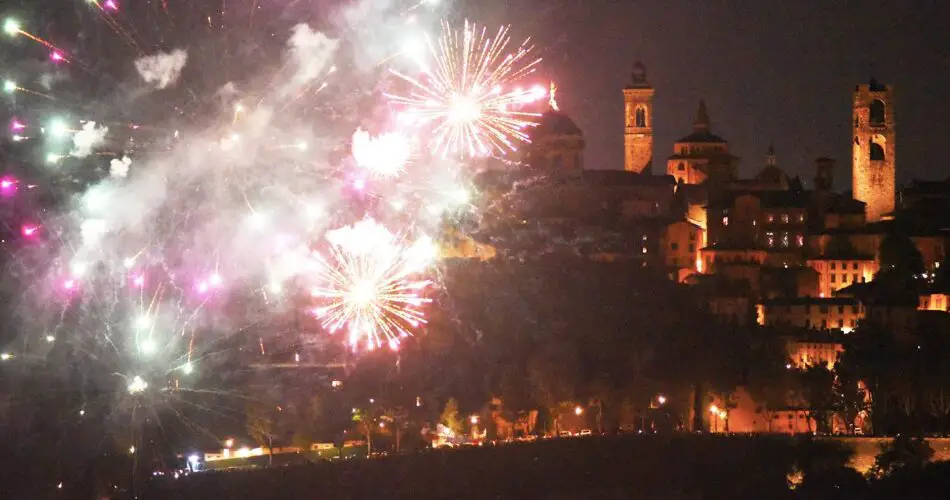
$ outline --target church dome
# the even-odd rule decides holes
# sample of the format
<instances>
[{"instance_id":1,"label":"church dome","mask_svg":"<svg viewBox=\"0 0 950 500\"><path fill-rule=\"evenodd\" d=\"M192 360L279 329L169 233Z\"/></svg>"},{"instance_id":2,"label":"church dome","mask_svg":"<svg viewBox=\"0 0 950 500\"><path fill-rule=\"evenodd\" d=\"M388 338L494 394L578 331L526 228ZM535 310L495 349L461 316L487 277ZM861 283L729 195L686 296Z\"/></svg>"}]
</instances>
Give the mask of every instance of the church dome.
<instances>
[{"instance_id":1,"label":"church dome","mask_svg":"<svg viewBox=\"0 0 950 500\"><path fill-rule=\"evenodd\" d=\"M529 138L534 142L542 138L550 136L583 136L582 131L568 115L558 110L550 109L542 114L537 123L528 133Z\"/></svg>"},{"instance_id":2,"label":"church dome","mask_svg":"<svg viewBox=\"0 0 950 500\"><path fill-rule=\"evenodd\" d=\"M704 100L701 100L698 108L696 117L693 124L694 132L680 139L676 143L716 143L723 144L728 142L724 139L711 133L711 123Z\"/></svg>"}]
</instances>

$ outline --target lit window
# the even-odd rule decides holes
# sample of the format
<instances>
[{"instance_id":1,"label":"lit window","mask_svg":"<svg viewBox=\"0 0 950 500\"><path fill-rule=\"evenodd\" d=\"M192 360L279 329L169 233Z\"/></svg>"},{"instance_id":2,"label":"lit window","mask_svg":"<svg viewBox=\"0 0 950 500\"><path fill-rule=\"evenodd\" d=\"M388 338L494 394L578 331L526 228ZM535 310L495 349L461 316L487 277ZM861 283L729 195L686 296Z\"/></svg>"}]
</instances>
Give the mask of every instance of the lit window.
<instances>
[{"instance_id":1,"label":"lit window","mask_svg":"<svg viewBox=\"0 0 950 500\"><path fill-rule=\"evenodd\" d=\"M774 221L774 215L770 214L767 216L767 220L769 223L773 223Z\"/></svg>"},{"instance_id":2,"label":"lit window","mask_svg":"<svg viewBox=\"0 0 950 500\"><path fill-rule=\"evenodd\" d=\"M722 218L722 222L724 226L728 226L729 222L729 217L727 216L725 216Z\"/></svg>"},{"instance_id":3,"label":"lit window","mask_svg":"<svg viewBox=\"0 0 950 500\"><path fill-rule=\"evenodd\" d=\"M805 221L805 215L803 214L799 214L798 219L799 222L802 223Z\"/></svg>"},{"instance_id":4,"label":"lit window","mask_svg":"<svg viewBox=\"0 0 950 500\"><path fill-rule=\"evenodd\" d=\"M853 270L858 270L859 266L858 267L858 262L854 262L852 266Z\"/></svg>"},{"instance_id":5,"label":"lit window","mask_svg":"<svg viewBox=\"0 0 950 500\"><path fill-rule=\"evenodd\" d=\"M645 247L642 248L642 253L645 254L647 253L647 248Z\"/></svg>"},{"instance_id":6,"label":"lit window","mask_svg":"<svg viewBox=\"0 0 950 500\"><path fill-rule=\"evenodd\" d=\"M836 268L836 262L831 262L830 267L831 270L835 270Z\"/></svg>"},{"instance_id":7,"label":"lit window","mask_svg":"<svg viewBox=\"0 0 950 500\"><path fill-rule=\"evenodd\" d=\"M789 235L786 231L782 235L782 246L787 248L790 244Z\"/></svg>"},{"instance_id":8,"label":"lit window","mask_svg":"<svg viewBox=\"0 0 950 500\"><path fill-rule=\"evenodd\" d=\"M775 243L774 233L772 232L767 232L766 234L767 244L769 247L773 247Z\"/></svg>"},{"instance_id":9,"label":"lit window","mask_svg":"<svg viewBox=\"0 0 950 500\"><path fill-rule=\"evenodd\" d=\"M797 235L796 238L796 244L798 247L802 247L804 243L804 239L803 235Z\"/></svg>"},{"instance_id":10,"label":"lit window","mask_svg":"<svg viewBox=\"0 0 950 500\"><path fill-rule=\"evenodd\" d=\"M642 235L642 241L646 242L648 238L646 234Z\"/></svg>"},{"instance_id":11,"label":"lit window","mask_svg":"<svg viewBox=\"0 0 950 500\"><path fill-rule=\"evenodd\" d=\"M782 214L781 218L783 224L788 224L789 222L789 215L787 214Z\"/></svg>"}]
</instances>

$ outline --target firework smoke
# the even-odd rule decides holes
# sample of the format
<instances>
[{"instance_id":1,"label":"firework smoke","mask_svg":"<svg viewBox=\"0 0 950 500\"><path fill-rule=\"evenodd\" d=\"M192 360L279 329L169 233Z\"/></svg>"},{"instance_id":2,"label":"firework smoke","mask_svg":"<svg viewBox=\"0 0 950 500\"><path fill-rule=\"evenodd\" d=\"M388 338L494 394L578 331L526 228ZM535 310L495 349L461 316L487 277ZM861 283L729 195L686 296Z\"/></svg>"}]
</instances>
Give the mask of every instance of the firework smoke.
<instances>
[{"instance_id":1,"label":"firework smoke","mask_svg":"<svg viewBox=\"0 0 950 500\"><path fill-rule=\"evenodd\" d=\"M176 83L180 75L188 60L188 55L187 51L181 49L177 49L167 53L160 53L143 57L135 61L135 67L144 81L152 85L159 90L167 88Z\"/></svg>"}]
</instances>

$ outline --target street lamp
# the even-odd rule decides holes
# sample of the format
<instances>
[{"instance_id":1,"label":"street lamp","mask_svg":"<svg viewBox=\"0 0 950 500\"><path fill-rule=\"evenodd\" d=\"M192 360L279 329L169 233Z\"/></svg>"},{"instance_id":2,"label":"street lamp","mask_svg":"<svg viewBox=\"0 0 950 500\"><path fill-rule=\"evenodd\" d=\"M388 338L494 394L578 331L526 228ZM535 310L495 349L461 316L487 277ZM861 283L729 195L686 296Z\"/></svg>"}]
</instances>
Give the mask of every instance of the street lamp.
<instances>
[{"instance_id":1,"label":"street lamp","mask_svg":"<svg viewBox=\"0 0 950 500\"><path fill-rule=\"evenodd\" d=\"M665 403L667 400L667 398L663 395L662 394L657 397L657 402L661 405L665 404Z\"/></svg>"},{"instance_id":2,"label":"street lamp","mask_svg":"<svg viewBox=\"0 0 950 500\"><path fill-rule=\"evenodd\" d=\"M574 410L575 415L579 416L583 414L584 410L581 406L579 406L579 405L575 407Z\"/></svg>"},{"instance_id":3,"label":"street lamp","mask_svg":"<svg viewBox=\"0 0 950 500\"><path fill-rule=\"evenodd\" d=\"M479 417L476 415L472 415L470 418L470 420L471 424L476 425L477 425L479 421Z\"/></svg>"}]
</instances>

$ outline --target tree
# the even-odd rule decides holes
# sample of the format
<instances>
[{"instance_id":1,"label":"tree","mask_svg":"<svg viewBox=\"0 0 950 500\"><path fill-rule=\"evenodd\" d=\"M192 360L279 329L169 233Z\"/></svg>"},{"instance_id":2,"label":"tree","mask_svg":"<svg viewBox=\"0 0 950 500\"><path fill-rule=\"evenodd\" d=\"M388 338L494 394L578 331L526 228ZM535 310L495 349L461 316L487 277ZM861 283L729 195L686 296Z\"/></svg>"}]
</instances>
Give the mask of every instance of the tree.
<instances>
[{"instance_id":1,"label":"tree","mask_svg":"<svg viewBox=\"0 0 950 500\"><path fill-rule=\"evenodd\" d=\"M384 410L381 419L390 423L391 430L395 439L395 449L396 453L400 453L401 449L401 439L408 421L408 413L402 406L395 406L393 407L389 407Z\"/></svg>"},{"instance_id":2,"label":"tree","mask_svg":"<svg viewBox=\"0 0 950 500\"><path fill-rule=\"evenodd\" d=\"M450 398L446 403L439 419L439 423L440 423L457 434L461 434L464 430L464 427L459 415L459 410L458 403L454 398Z\"/></svg>"},{"instance_id":3,"label":"tree","mask_svg":"<svg viewBox=\"0 0 950 500\"><path fill-rule=\"evenodd\" d=\"M361 435L365 437L367 444L367 456L370 456L372 452L372 433L374 430L374 424L371 414L364 410L358 410L352 413L352 420L354 423L355 429L359 435Z\"/></svg>"},{"instance_id":4,"label":"tree","mask_svg":"<svg viewBox=\"0 0 950 500\"><path fill-rule=\"evenodd\" d=\"M273 458L273 443L278 433L278 420L283 409L273 401L256 399L252 399L248 401L245 413L246 421L246 429L250 437L258 444L262 446L267 446L269 458L268 464L272 464Z\"/></svg>"},{"instance_id":5,"label":"tree","mask_svg":"<svg viewBox=\"0 0 950 500\"><path fill-rule=\"evenodd\" d=\"M897 435L894 439L881 445L881 452L875 459L875 463L870 472L874 476L880 477L888 475L899 468L910 467L920 469L929 463L935 452L923 438L913 439L905 435Z\"/></svg>"},{"instance_id":6,"label":"tree","mask_svg":"<svg viewBox=\"0 0 950 500\"><path fill-rule=\"evenodd\" d=\"M830 418L836 407L836 400L834 392L834 373L822 364L809 366L798 373L800 381L801 394L808 406L809 419L815 419L818 432L826 433L830 432Z\"/></svg>"},{"instance_id":7,"label":"tree","mask_svg":"<svg viewBox=\"0 0 950 500\"><path fill-rule=\"evenodd\" d=\"M566 350L564 345L550 345L548 349L531 358L528 364L528 376L532 391L533 399L546 410L553 422L555 435L559 435L559 414L563 407L573 407L575 374L576 370L575 358Z\"/></svg>"}]
</instances>

